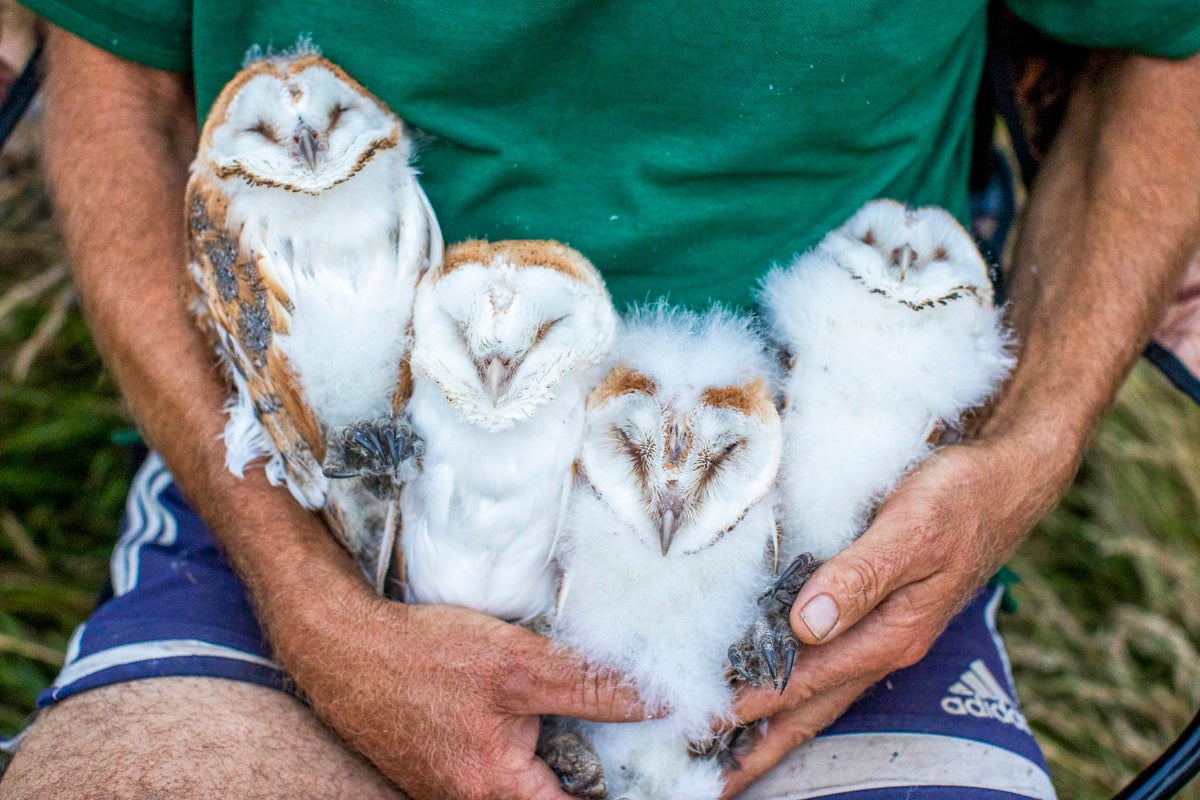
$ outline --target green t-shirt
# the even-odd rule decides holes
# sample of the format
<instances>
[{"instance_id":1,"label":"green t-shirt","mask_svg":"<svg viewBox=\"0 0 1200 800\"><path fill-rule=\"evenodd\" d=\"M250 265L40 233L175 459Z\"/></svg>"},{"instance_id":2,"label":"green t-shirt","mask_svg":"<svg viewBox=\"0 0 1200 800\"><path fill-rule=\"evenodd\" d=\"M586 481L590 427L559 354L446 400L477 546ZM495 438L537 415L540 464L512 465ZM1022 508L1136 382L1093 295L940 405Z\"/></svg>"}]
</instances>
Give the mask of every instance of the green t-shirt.
<instances>
[{"instance_id":1,"label":"green t-shirt","mask_svg":"<svg viewBox=\"0 0 1200 800\"><path fill-rule=\"evenodd\" d=\"M417 163L448 242L471 238L555 238L577 247L601 268L618 305L663 295L695 306L714 300L749 306L751 290L764 270L807 248L869 198L888 196L913 204L939 204L965 219L973 102L985 49L985 0L723 0L719 3L643 0L350 0L338 3L313 0L23 0L52 21L119 55L163 69L193 70L201 116L252 45L283 50L305 36L425 134ZM1118 46L1179 58L1200 49L1200 17L1195 0L1012 0L1015 10L1056 35L1092 46Z\"/></svg>"}]
</instances>

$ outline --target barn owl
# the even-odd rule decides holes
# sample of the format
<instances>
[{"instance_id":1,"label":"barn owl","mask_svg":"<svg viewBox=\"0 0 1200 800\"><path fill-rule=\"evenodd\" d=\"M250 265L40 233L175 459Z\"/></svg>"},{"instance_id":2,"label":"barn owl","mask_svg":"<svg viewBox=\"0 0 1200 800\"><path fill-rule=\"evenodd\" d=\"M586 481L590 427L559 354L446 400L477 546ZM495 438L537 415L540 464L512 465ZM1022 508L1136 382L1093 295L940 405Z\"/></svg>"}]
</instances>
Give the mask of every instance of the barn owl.
<instances>
[{"instance_id":1,"label":"barn owl","mask_svg":"<svg viewBox=\"0 0 1200 800\"><path fill-rule=\"evenodd\" d=\"M408 449L399 410L407 398L404 386L412 301L418 276L441 261L443 237L411 164L411 140L402 122L377 99L336 66L303 46L290 54L254 59L223 89L207 118L187 189L186 217L190 235L191 309L217 349L234 390L224 435L227 467L240 476L249 462L266 457L266 474L274 485L284 484L307 509L323 509L332 528L380 589L391 548L384 543L398 524L394 484Z\"/></svg>"},{"instance_id":2,"label":"barn owl","mask_svg":"<svg viewBox=\"0 0 1200 800\"><path fill-rule=\"evenodd\" d=\"M582 437L585 400L613 337L616 315L600 274L579 252L553 241L468 241L449 248L443 265L426 273L417 289L413 315L412 396L408 410L413 430L423 443L419 474L406 484L401 500L404 531L398 545L405 573L407 602L444 603L469 607L511 621L529 621L552 612L558 580L549 554L562 518L573 463Z\"/></svg>"},{"instance_id":3,"label":"barn owl","mask_svg":"<svg viewBox=\"0 0 1200 800\"><path fill-rule=\"evenodd\" d=\"M590 742L603 765L602 776L564 773L562 762L581 762L577 752L563 760L546 745L541 750L568 790L585 797L608 796L639 800L716 800L722 789L720 764L689 752L691 743L708 739L712 723L728 716L732 693L726 677L728 648L759 616L757 598L770 581L776 524L770 498L782 452L781 428L771 389L774 361L746 318L715 308L701 315L660 305L632 314L617 339L611 368L588 399L586 431L564 531L556 551L563 581L552 635L597 665L626 674L650 706L670 709L669 717L648 722L605 724L563 719L551 723L551 743L564 732Z\"/></svg>"},{"instance_id":4,"label":"barn owl","mask_svg":"<svg viewBox=\"0 0 1200 800\"><path fill-rule=\"evenodd\" d=\"M890 200L871 201L811 251L764 278L760 301L771 335L792 362L782 388L785 453L780 473L779 494L784 556L826 559L847 546L865 529L877 506L904 473L930 454L934 446L956 427L965 412L983 403L995 392L1014 362L1000 312L994 305L986 266L970 237L951 215L938 208L911 209Z\"/></svg>"}]
</instances>

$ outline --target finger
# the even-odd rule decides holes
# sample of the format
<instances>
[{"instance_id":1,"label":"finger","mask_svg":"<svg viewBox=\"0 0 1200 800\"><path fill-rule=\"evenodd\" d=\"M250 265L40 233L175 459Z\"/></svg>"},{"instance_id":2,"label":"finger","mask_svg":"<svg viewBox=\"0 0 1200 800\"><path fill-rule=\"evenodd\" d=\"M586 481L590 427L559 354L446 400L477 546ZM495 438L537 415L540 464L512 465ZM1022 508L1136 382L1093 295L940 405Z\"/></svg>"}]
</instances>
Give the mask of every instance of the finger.
<instances>
[{"instance_id":1,"label":"finger","mask_svg":"<svg viewBox=\"0 0 1200 800\"><path fill-rule=\"evenodd\" d=\"M553 651L534 662L531 668L516 664L504 677L505 706L514 713L531 714L552 714L605 722L639 721L662 716L642 703L631 683L618 673L589 667L577 656L566 650Z\"/></svg>"},{"instance_id":2,"label":"finger","mask_svg":"<svg viewBox=\"0 0 1200 800\"><path fill-rule=\"evenodd\" d=\"M926 548L913 547L914 519L906 515L888 514L881 510L872 526L846 549L826 561L802 588L792 608L790 622L794 632L803 643L812 645L832 640L857 623L897 588L927 576L937 568Z\"/></svg>"},{"instance_id":3,"label":"finger","mask_svg":"<svg viewBox=\"0 0 1200 800\"><path fill-rule=\"evenodd\" d=\"M721 796L723 800L734 797L767 772L797 747L809 740L843 714L848 707L869 687L870 683L857 682L818 696L799 707L782 712L769 720L765 731L755 742L749 753L738 757L738 766L724 773L725 787Z\"/></svg>"},{"instance_id":4,"label":"finger","mask_svg":"<svg viewBox=\"0 0 1200 800\"><path fill-rule=\"evenodd\" d=\"M762 688L745 688L738 691L732 707L733 719L722 723L714 728L719 732L723 732L744 723L757 721L788 708L797 701L793 698L768 687Z\"/></svg>"}]
</instances>

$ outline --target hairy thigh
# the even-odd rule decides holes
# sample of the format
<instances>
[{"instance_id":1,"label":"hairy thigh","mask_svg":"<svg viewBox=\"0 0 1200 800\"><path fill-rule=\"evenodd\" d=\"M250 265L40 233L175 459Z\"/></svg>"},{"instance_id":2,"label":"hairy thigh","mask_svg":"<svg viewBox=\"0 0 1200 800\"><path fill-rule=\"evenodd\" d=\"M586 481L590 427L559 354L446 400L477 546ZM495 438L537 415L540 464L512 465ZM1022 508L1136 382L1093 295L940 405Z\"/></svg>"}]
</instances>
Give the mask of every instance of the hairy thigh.
<instances>
[{"instance_id":1,"label":"hairy thigh","mask_svg":"<svg viewBox=\"0 0 1200 800\"><path fill-rule=\"evenodd\" d=\"M110 685L76 695L44 711L32 725L0 786L0 799L53 798L171 798L179 800L190 798L404 798L368 763L348 748L304 705L286 694L254 684L210 678L170 677Z\"/></svg>"}]
</instances>

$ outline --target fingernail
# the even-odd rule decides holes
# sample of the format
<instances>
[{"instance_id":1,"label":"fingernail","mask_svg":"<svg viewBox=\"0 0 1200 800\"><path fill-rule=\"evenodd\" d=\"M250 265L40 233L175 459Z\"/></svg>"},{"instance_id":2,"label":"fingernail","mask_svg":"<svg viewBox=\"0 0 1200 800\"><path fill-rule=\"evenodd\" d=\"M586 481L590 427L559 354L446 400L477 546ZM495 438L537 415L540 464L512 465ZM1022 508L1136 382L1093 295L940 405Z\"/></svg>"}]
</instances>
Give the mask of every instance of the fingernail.
<instances>
[{"instance_id":1,"label":"fingernail","mask_svg":"<svg viewBox=\"0 0 1200 800\"><path fill-rule=\"evenodd\" d=\"M815 638L819 640L824 639L837 623L839 615L838 607L833 599L827 594L820 594L808 602L803 608L800 613L801 618Z\"/></svg>"}]
</instances>

